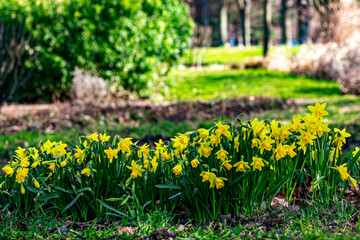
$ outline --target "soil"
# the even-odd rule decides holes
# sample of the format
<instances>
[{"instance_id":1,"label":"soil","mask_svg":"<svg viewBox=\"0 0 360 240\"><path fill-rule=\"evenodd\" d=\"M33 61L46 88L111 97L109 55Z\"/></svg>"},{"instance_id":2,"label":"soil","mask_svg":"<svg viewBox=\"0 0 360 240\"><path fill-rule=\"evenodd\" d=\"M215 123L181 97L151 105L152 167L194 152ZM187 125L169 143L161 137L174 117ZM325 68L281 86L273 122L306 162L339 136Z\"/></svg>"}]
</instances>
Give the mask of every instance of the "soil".
<instances>
[{"instance_id":1,"label":"soil","mask_svg":"<svg viewBox=\"0 0 360 240\"><path fill-rule=\"evenodd\" d=\"M5 105L0 109L0 134L11 133L23 130L34 129L42 131L56 131L70 127L83 128L94 124L95 120L102 118L115 118L121 124L130 123L136 121L146 121L155 122L160 120L179 121L192 121L196 120L217 119L221 117L235 118L240 114L247 114L264 110L279 109L285 109L289 107L293 107L297 105L293 100L282 100L265 97L244 97L224 100L212 101L176 102L171 102L153 103L147 100L141 100L116 103L116 102L97 104L77 104L69 102L50 104L36 104L28 105L24 104L18 105L15 104Z\"/></svg>"}]
</instances>

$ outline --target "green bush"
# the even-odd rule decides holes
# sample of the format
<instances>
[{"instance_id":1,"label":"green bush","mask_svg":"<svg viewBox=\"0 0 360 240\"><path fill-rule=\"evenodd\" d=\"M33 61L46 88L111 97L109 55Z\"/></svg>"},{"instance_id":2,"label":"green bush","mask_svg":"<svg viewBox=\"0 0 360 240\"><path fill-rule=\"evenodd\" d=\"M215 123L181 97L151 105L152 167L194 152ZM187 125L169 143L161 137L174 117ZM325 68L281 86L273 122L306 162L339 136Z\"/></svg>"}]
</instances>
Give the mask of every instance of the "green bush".
<instances>
[{"instance_id":1,"label":"green bush","mask_svg":"<svg viewBox=\"0 0 360 240\"><path fill-rule=\"evenodd\" d=\"M102 77L119 84L126 89L137 92L144 95L160 76L166 74L170 66L178 60L183 50L187 45L187 40L190 36L192 23L187 13L185 4L178 0L123 0L119 1L103 0L86 1L82 0L60 1L44 0L40 1L26 0L5 0L0 3L0 19L6 23L11 23L26 19L26 28L38 42L40 54L39 63L31 81L18 93L25 99L39 96L43 98L59 95L66 95L71 84L71 74L75 66L88 70L94 70Z\"/></svg>"}]
</instances>

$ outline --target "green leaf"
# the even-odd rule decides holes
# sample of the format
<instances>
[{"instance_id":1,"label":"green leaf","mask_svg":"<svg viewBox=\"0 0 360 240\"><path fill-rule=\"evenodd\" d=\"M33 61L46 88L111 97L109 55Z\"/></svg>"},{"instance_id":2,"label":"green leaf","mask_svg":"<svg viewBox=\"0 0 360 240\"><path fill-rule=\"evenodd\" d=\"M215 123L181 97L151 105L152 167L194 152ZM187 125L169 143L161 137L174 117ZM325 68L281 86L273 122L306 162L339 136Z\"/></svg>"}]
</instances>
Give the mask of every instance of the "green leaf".
<instances>
[{"instance_id":1,"label":"green leaf","mask_svg":"<svg viewBox=\"0 0 360 240\"><path fill-rule=\"evenodd\" d=\"M7 211L6 210L10 205L10 203L7 203L1 211L3 212Z\"/></svg>"},{"instance_id":2,"label":"green leaf","mask_svg":"<svg viewBox=\"0 0 360 240\"><path fill-rule=\"evenodd\" d=\"M71 150L75 150L76 148L76 146L71 143L67 141L64 142L69 146Z\"/></svg>"},{"instance_id":3,"label":"green leaf","mask_svg":"<svg viewBox=\"0 0 360 240\"><path fill-rule=\"evenodd\" d=\"M75 204L75 203L79 198L79 197L83 195L82 191L81 193L78 194L65 208L61 211L62 213L66 211L68 209Z\"/></svg>"},{"instance_id":4,"label":"green leaf","mask_svg":"<svg viewBox=\"0 0 360 240\"><path fill-rule=\"evenodd\" d=\"M98 199L97 200L101 205L110 210L113 211L119 215L123 217L128 218L128 216L124 213L107 204Z\"/></svg>"},{"instance_id":5,"label":"green leaf","mask_svg":"<svg viewBox=\"0 0 360 240\"><path fill-rule=\"evenodd\" d=\"M121 198L107 198L109 199L105 199L105 201L112 201L110 202L117 201L122 201L125 199Z\"/></svg>"},{"instance_id":6,"label":"green leaf","mask_svg":"<svg viewBox=\"0 0 360 240\"><path fill-rule=\"evenodd\" d=\"M31 186L26 186L26 188L30 191L34 193L40 193L44 195L45 194L47 194L42 190L38 189L30 187Z\"/></svg>"},{"instance_id":7,"label":"green leaf","mask_svg":"<svg viewBox=\"0 0 360 240\"><path fill-rule=\"evenodd\" d=\"M179 189L177 190L182 189L178 186L173 184L169 184L170 183L166 184L159 184L154 186L161 189Z\"/></svg>"},{"instance_id":8,"label":"green leaf","mask_svg":"<svg viewBox=\"0 0 360 240\"><path fill-rule=\"evenodd\" d=\"M180 192L170 197L169 199L173 199L183 194L181 193L183 192Z\"/></svg>"},{"instance_id":9,"label":"green leaf","mask_svg":"<svg viewBox=\"0 0 360 240\"><path fill-rule=\"evenodd\" d=\"M58 198L60 195L56 193L52 193L54 194L50 194L36 198L37 201L43 201L51 199Z\"/></svg>"}]
</instances>

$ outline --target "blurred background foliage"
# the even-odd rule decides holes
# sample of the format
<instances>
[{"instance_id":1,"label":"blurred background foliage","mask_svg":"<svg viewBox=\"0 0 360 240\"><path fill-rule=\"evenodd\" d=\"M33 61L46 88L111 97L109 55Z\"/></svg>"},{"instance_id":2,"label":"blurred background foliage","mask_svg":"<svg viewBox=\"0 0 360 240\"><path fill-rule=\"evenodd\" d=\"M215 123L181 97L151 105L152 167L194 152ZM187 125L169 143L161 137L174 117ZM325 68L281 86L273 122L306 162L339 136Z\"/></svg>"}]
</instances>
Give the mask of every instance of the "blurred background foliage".
<instances>
[{"instance_id":1,"label":"blurred background foliage","mask_svg":"<svg viewBox=\"0 0 360 240\"><path fill-rule=\"evenodd\" d=\"M13 100L20 101L36 101L40 99L46 101L57 100L69 97L72 75L75 67L90 71L107 80L114 86L135 92L143 96L149 96L149 89L161 83L160 78L167 73L172 65L177 62L183 50L187 47L193 24L187 12L187 6L179 0L95 0L91 1L77 0L1 0L0 5L0 21L6 24L17 24L21 21L25 21L24 31L32 35L33 43L30 47L36 49L39 53L31 79L19 89Z\"/></svg>"}]
</instances>

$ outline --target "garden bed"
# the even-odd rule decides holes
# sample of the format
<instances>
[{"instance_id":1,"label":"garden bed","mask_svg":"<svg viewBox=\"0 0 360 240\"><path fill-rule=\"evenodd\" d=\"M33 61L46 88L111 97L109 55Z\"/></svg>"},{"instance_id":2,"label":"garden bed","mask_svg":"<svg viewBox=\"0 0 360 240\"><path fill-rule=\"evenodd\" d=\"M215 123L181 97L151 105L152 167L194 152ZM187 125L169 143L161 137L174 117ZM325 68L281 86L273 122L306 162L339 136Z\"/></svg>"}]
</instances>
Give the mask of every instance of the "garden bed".
<instances>
[{"instance_id":1,"label":"garden bed","mask_svg":"<svg viewBox=\"0 0 360 240\"><path fill-rule=\"evenodd\" d=\"M71 127L78 128L82 128L93 125L96 119L102 118L113 119L121 124L130 123L136 121L149 121L154 122L162 120L177 121L215 119L222 117L231 118L235 118L240 114L258 112L265 110L280 109L297 106L293 100L283 100L266 97L244 97L224 100L203 101L181 102L169 102L153 103L149 101L133 101L120 103L96 104L88 104L78 105L70 103L27 105L6 105L1 108L0 119L0 134L18 132L16 131L32 129L51 132Z\"/></svg>"}]
</instances>

